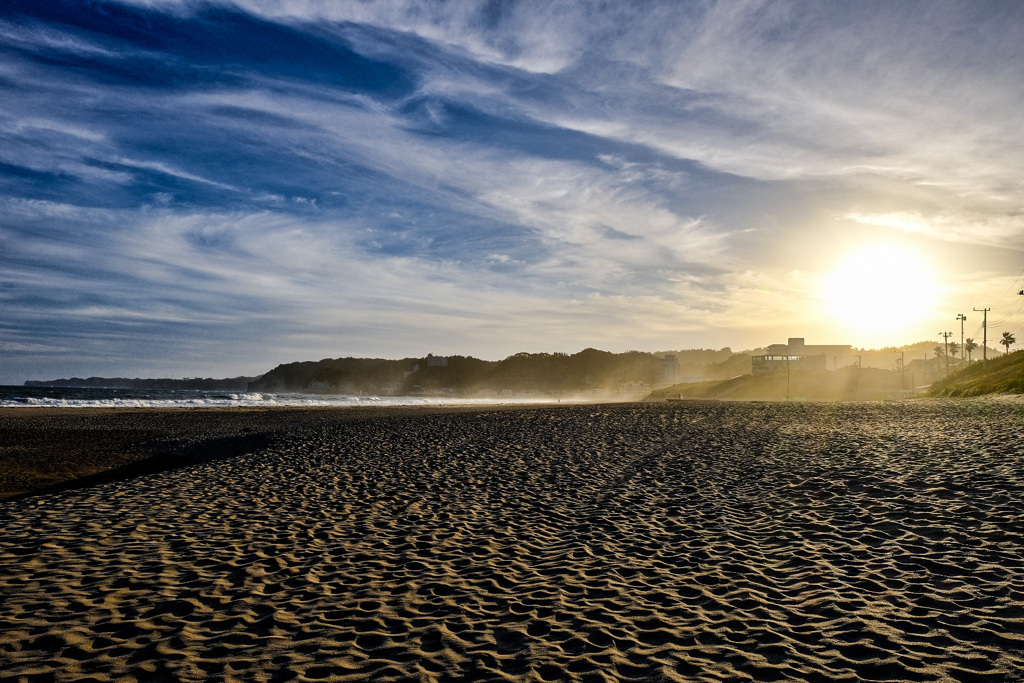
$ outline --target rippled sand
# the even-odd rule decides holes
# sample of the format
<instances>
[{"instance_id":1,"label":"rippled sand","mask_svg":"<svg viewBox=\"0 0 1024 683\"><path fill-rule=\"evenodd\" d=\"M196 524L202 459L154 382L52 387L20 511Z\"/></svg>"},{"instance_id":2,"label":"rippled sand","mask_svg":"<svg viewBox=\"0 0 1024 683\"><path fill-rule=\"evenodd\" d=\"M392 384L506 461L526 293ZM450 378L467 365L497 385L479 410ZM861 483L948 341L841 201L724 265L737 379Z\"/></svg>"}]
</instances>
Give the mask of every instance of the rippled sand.
<instances>
[{"instance_id":1,"label":"rippled sand","mask_svg":"<svg viewBox=\"0 0 1024 683\"><path fill-rule=\"evenodd\" d=\"M298 420L258 452L93 488L0 503L0 680L302 680L968 681L1024 681L1024 409L1016 402L987 400L852 404L693 403L559 407L420 415L390 413L342 422Z\"/></svg>"}]
</instances>

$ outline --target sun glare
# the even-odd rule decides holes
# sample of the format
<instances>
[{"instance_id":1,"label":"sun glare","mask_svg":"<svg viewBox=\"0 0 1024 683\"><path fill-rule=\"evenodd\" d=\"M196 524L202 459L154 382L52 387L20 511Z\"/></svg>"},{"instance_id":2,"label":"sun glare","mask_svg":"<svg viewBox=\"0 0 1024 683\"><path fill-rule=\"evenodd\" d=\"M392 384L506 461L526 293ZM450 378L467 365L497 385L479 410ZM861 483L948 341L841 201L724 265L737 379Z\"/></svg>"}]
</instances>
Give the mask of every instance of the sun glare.
<instances>
[{"instance_id":1,"label":"sun glare","mask_svg":"<svg viewBox=\"0 0 1024 683\"><path fill-rule=\"evenodd\" d=\"M915 253L904 248L888 246L872 246L850 253L825 279L822 294L826 312L835 322L836 331L849 336L851 344L874 347L907 343L919 325L930 316L937 297L935 279L926 263Z\"/></svg>"}]
</instances>

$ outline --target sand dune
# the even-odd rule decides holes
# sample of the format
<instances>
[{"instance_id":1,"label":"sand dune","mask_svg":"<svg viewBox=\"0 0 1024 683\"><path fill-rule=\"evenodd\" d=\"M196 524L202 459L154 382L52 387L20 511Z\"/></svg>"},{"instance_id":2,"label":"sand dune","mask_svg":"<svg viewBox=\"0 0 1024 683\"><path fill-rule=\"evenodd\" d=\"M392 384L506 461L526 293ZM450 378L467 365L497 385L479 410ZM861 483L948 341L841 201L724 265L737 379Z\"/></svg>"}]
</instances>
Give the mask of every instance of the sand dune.
<instances>
[{"instance_id":1,"label":"sand dune","mask_svg":"<svg viewBox=\"0 0 1024 683\"><path fill-rule=\"evenodd\" d=\"M1021 681L1024 670L1024 466L1021 407L1011 401L862 404L755 404L695 403L559 407L424 414L383 412L364 420L299 419L274 429L270 443L258 452L102 486L0 503L0 680L497 681Z\"/></svg>"}]
</instances>

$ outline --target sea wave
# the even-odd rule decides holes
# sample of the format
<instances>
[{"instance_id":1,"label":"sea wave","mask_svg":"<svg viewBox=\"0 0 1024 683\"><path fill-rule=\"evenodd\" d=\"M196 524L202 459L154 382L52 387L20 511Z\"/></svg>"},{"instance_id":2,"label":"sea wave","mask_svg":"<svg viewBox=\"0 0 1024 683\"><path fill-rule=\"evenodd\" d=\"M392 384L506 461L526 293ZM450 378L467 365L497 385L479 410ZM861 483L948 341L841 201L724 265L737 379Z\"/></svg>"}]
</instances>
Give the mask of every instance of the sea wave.
<instances>
[{"instance_id":1,"label":"sea wave","mask_svg":"<svg viewBox=\"0 0 1024 683\"><path fill-rule=\"evenodd\" d=\"M552 403L555 399L430 397L424 396L372 396L285 394L246 392L233 393L223 392L170 391L150 392L108 389L39 389L4 386L0 392L0 407L113 408L203 408L232 407L316 407L490 405L518 403Z\"/></svg>"}]
</instances>

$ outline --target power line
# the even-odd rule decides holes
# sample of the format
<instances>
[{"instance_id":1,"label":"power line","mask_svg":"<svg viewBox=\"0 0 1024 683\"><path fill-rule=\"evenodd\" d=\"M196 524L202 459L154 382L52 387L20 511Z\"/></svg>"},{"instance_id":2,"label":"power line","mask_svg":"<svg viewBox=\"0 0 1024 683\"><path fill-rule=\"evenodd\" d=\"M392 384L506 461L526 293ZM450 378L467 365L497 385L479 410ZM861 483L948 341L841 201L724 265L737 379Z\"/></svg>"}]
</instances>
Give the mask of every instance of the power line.
<instances>
[{"instance_id":1,"label":"power line","mask_svg":"<svg viewBox=\"0 0 1024 683\"><path fill-rule=\"evenodd\" d=\"M1024 290L1024 269L1022 269L1009 286L1000 294L996 298L997 303L1013 293L1019 293Z\"/></svg>"},{"instance_id":2,"label":"power line","mask_svg":"<svg viewBox=\"0 0 1024 683\"><path fill-rule=\"evenodd\" d=\"M1024 328L1024 321L1020 325L1011 332L1011 334L1018 332L1022 328ZM1018 295L1024 296L1024 288L1018 292ZM1024 301L1022 301L1018 311L1022 308L1024 308Z\"/></svg>"},{"instance_id":3,"label":"power line","mask_svg":"<svg viewBox=\"0 0 1024 683\"><path fill-rule=\"evenodd\" d=\"M1018 327L1011 331L1011 334L1015 334L1023 328L1024 328L1024 323L1021 323Z\"/></svg>"},{"instance_id":4,"label":"power line","mask_svg":"<svg viewBox=\"0 0 1024 683\"><path fill-rule=\"evenodd\" d=\"M1000 316L989 324L986 315L982 325L982 333L987 339L987 329L990 325L997 327L1006 323L1024 310L1024 300L1017 297L1024 295L1024 269L1022 269L1007 289L1002 292L996 299L994 306L983 309L974 308L975 311L985 311L996 310L1001 312ZM1008 295L1016 290L1017 298L1013 303L1002 303ZM983 348L987 357L987 341L983 343ZM1017 329L1024 327L1023 322Z\"/></svg>"},{"instance_id":5,"label":"power line","mask_svg":"<svg viewBox=\"0 0 1024 683\"><path fill-rule=\"evenodd\" d=\"M1012 284L1000 297L1006 296L1008 293L1019 287L1024 286L1024 268L1018 275L1014 280Z\"/></svg>"},{"instance_id":6,"label":"power line","mask_svg":"<svg viewBox=\"0 0 1024 683\"><path fill-rule=\"evenodd\" d=\"M1019 313L1024 309L1024 301L1019 301L1015 310L1001 317L999 320L993 321L992 325L997 326L1002 324ZM1020 291L1024 292L1024 290Z\"/></svg>"}]
</instances>

